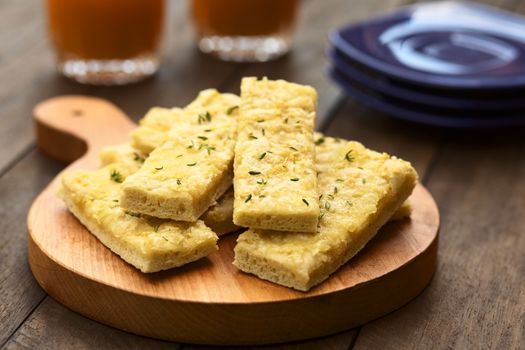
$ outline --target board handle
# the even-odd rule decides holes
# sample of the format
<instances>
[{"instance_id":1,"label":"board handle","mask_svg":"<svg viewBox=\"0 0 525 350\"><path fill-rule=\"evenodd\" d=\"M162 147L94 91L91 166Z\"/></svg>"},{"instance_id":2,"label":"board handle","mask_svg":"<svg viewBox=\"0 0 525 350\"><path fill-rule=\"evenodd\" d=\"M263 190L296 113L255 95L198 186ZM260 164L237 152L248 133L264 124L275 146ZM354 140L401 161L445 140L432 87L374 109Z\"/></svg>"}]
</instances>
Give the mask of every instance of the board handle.
<instances>
[{"instance_id":1,"label":"board handle","mask_svg":"<svg viewBox=\"0 0 525 350\"><path fill-rule=\"evenodd\" d=\"M126 139L129 131L136 127L135 123L129 119L123 111L109 101L99 98L84 96L59 96L44 101L36 105L33 112L37 145L43 152L56 159L69 163L90 152L98 152L101 147L122 142Z\"/></svg>"}]
</instances>

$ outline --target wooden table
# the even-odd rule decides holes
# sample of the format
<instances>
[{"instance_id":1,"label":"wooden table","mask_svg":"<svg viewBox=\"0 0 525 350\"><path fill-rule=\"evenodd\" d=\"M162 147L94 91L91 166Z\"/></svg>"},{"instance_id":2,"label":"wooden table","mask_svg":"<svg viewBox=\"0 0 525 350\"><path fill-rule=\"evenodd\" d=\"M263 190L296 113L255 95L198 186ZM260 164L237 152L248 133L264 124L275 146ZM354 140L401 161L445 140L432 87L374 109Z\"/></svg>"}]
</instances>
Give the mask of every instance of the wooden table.
<instances>
[{"instance_id":1,"label":"wooden table","mask_svg":"<svg viewBox=\"0 0 525 350\"><path fill-rule=\"evenodd\" d=\"M404 4L405 0L304 0L293 52L285 58L267 64L233 64L221 62L200 54L194 48L185 1L171 1L170 19L162 68L155 78L136 85L112 88L97 88L78 85L58 76L53 70L53 58L47 43L41 2L30 0L3 0L0 4L0 218L0 348L123 348L175 348L190 349L202 347L169 343L137 336L104 326L71 312L46 295L32 277L27 264L25 220L28 208L33 199L64 165L45 156L35 148L31 117L32 107L40 100L60 94L89 94L107 98L122 108L137 121L150 106L184 106L199 90L209 87L238 92L240 77L248 75L266 76L311 84L319 90L319 128L330 135L360 140L373 149L390 152L411 161L439 204L442 219L438 271L429 287L415 300L400 310L359 328L326 338L271 347L277 349L385 349L466 348L523 349L525 345L525 141L522 130L457 131L432 128L399 122L365 108L341 95L325 76L327 61L324 53L328 29ZM525 12L525 2L516 0L490 0L495 5Z\"/></svg>"}]
</instances>

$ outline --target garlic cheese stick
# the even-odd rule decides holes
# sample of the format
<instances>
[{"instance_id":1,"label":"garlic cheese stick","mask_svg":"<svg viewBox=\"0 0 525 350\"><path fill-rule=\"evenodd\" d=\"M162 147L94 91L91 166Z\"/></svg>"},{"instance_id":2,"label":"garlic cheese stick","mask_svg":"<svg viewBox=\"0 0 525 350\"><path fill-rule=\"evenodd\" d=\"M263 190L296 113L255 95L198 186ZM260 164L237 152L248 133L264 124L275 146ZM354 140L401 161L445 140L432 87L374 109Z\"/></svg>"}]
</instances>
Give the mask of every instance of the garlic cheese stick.
<instances>
[{"instance_id":1,"label":"garlic cheese stick","mask_svg":"<svg viewBox=\"0 0 525 350\"><path fill-rule=\"evenodd\" d=\"M119 204L119 198L121 194L121 182L131 173L136 170L133 165L113 163L95 171L77 171L64 174L62 178L62 186L58 195L63 199L69 209L90 232L95 236L107 247L127 262L143 272L154 272L180 266L208 255L217 249L217 235L200 220L194 223L178 222L147 217L122 209Z\"/></svg>"},{"instance_id":2,"label":"garlic cheese stick","mask_svg":"<svg viewBox=\"0 0 525 350\"><path fill-rule=\"evenodd\" d=\"M239 113L237 142L235 150L234 179L234 223L245 227L286 231L305 231L312 232L316 230L319 212L313 131L314 127L317 95L312 87L295 84L281 80L273 81L265 79L243 78L241 86L241 101Z\"/></svg>"},{"instance_id":3,"label":"garlic cheese stick","mask_svg":"<svg viewBox=\"0 0 525 350\"><path fill-rule=\"evenodd\" d=\"M217 200L217 203L212 206L199 218L204 221L205 225L211 229L219 236L240 230L240 228L233 223L233 188L231 187L226 193ZM127 165L128 175L130 175L138 170L142 166L147 156L127 143L106 147L100 151L101 166L105 166L116 163Z\"/></svg>"},{"instance_id":4,"label":"garlic cheese stick","mask_svg":"<svg viewBox=\"0 0 525 350\"><path fill-rule=\"evenodd\" d=\"M209 111L206 105L190 105L184 109L184 119L173 126L165 142L150 153L140 170L127 178L122 185L123 192L120 203L122 207L128 210L160 218L166 218L178 221L196 221L231 186L233 174L233 163L236 127L236 109L232 110L232 106L226 106L225 102L231 101L231 96L224 97L215 91L212 107L215 113ZM217 105L222 106L222 110L217 109Z\"/></svg>"},{"instance_id":5,"label":"garlic cheese stick","mask_svg":"<svg viewBox=\"0 0 525 350\"><path fill-rule=\"evenodd\" d=\"M321 282L359 252L374 236L381 226L385 224L408 197L416 185L417 175L410 163L383 153L378 153L367 149L359 143L326 137L318 136L317 143L317 164L320 200L320 215L319 226L316 233L289 233L274 231L251 229L240 235L235 250L235 266L244 271L278 284L304 291Z\"/></svg>"}]
</instances>

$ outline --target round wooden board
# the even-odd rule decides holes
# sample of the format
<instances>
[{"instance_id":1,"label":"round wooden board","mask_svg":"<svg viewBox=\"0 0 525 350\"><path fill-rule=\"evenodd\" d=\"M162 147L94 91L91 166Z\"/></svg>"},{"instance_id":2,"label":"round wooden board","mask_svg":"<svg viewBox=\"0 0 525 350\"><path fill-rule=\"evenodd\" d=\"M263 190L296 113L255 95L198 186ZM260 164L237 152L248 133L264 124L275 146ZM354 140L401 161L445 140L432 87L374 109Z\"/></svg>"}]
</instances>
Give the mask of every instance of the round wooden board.
<instances>
[{"instance_id":1,"label":"round wooden board","mask_svg":"<svg viewBox=\"0 0 525 350\"><path fill-rule=\"evenodd\" d=\"M153 274L143 274L108 250L76 220L56 196L59 185L59 174L35 200L28 215L29 238L28 243L30 266L35 277L47 293L71 309L94 320L137 334L169 340L193 343L231 345L274 343L316 337L342 331L370 321L400 307L419 294L430 281L436 267L439 214L434 200L423 186L418 185L410 199L414 209L411 219L387 224L359 254L322 284L305 293L282 287L241 272L232 265L236 234L221 238L218 251L207 258L176 269ZM102 146L124 142L130 130L136 126L118 108L104 100L79 96L57 97L40 104L34 109L38 142L43 151L67 162L85 154L66 169L95 169L98 165L98 152Z\"/></svg>"}]
</instances>

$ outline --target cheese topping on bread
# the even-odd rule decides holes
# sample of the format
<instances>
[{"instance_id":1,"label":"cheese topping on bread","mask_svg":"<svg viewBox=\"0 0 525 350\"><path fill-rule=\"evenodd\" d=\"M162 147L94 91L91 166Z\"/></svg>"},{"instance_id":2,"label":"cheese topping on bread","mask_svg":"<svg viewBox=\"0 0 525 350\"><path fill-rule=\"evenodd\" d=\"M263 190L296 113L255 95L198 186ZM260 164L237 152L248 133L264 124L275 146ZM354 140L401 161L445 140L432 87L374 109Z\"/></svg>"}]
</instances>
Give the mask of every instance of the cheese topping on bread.
<instances>
[{"instance_id":1,"label":"cheese topping on bread","mask_svg":"<svg viewBox=\"0 0 525 350\"><path fill-rule=\"evenodd\" d=\"M102 167L111 164L117 163L125 165L129 168L129 174L133 173L139 170L142 165L147 157L145 154L133 147L128 143L120 144L106 147L101 150L99 155L100 161Z\"/></svg>"},{"instance_id":2,"label":"cheese topping on bread","mask_svg":"<svg viewBox=\"0 0 525 350\"><path fill-rule=\"evenodd\" d=\"M212 206L201 216L201 220L219 236L240 230L240 228L233 223L233 188L231 188L222 196L218 200L216 204ZM128 143L118 145L105 147L101 150L100 155L101 165L106 166L110 164L117 163L128 166L129 175L137 171L142 165L147 157Z\"/></svg>"},{"instance_id":3,"label":"cheese topping on bread","mask_svg":"<svg viewBox=\"0 0 525 350\"><path fill-rule=\"evenodd\" d=\"M124 260L143 272L154 272L180 266L208 255L217 249L217 235L200 220L194 223L177 222L147 217L122 209L119 204L119 199L121 195L121 182L135 169L124 164L111 164L95 171L79 171L67 173L62 177L62 187L59 194L70 210L90 232L94 235L106 246Z\"/></svg>"},{"instance_id":4,"label":"cheese topping on bread","mask_svg":"<svg viewBox=\"0 0 525 350\"><path fill-rule=\"evenodd\" d=\"M211 116L229 110L231 115L240 102L239 97L233 94L226 93L222 94L214 89L208 89L200 92L195 100L188 105L184 109L176 108L169 109L157 107L151 108L144 118L139 122L140 126L130 133L132 141L132 146L145 154L148 154L169 139L169 133L174 126L178 126L182 122L186 122L192 124L197 125L207 122L205 113L201 118L193 118L204 111L209 112Z\"/></svg>"},{"instance_id":5,"label":"cheese topping on bread","mask_svg":"<svg viewBox=\"0 0 525 350\"><path fill-rule=\"evenodd\" d=\"M235 196L234 207L234 221L238 226L287 231L316 231L319 210L313 133L317 95L312 87L289 83L284 81L258 80L254 78L243 78L241 88L241 101L239 115L237 142L235 150L234 181Z\"/></svg>"},{"instance_id":6,"label":"cheese topping on bread","mask_svg":"<svg viewBox=\"0 0 525 350\"><path fill-rule=\"evenodd\" d=\"M169 108L153 107L147 113L139 122L139 127L132 131L130 134L132 146L136 149L140 150L143 154L148 154L167 140L169 131L170 131L173 125L179 123L184 120L184 114L183 109L177 108L167 109Z\"/></svg>"},{"instance_id":7,"label":"cheese topping on bread","mask_svg":"<svg viewBox=\"0 0 525 350\"><path fill-rule=\"evenodd\" d=\"M231 185L233 174L233 165L236 125L236 112L222 104L224 109L213 114L201 106L189 105L185 110L185 120L175 125L169 133L168 140L152 151L139 171L127 178L122 187L123 191L120 204L127 210L161 218L166 218L178 221L196 221ZM214 99L216 105L220 104L220 95ZM225 101L231 101L228 96Z\"/></svg>"},{"instance_id":8,"label":"cheese topping on bread","mask_svg":"<svg viewBox=\"0 0 525 350\"><path fill-rule=\"evenodd\" d=\"M319 226L316 233L289 233L264 230L250 229L239 236L235 251L235 264L239 269L275 283L305 291L324 280L365 246L409 196L416 184L417 175L410 163L383 153L378 153L367 149L361 144L317 135L317 165L320 201L320 213Z\"/></svg>"}]
</instances>

